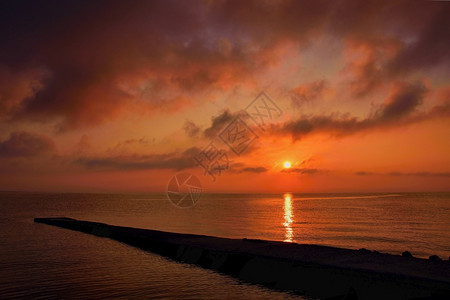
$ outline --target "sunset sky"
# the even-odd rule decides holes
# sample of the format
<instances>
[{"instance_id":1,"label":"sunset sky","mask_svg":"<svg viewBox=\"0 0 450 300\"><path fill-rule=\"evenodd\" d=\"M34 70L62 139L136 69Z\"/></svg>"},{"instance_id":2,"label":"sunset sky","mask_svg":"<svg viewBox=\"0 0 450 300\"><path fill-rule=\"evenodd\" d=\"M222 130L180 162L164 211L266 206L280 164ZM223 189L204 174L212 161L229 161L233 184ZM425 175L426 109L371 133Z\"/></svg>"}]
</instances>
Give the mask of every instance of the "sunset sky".
<instances>
[{"instance_id":1,"label":"sunset sky","mask_svg":"<svg viewBox=\"0 0 450 300\"><path fill-rule=\"evenodd\" d=\"M446 1L0 1L0 190L60 191L69 192L164 192L171 177L181 171L195 174L207 192L369 192L450 191L450 2ZM236 155L220 136L229 124L239 120L255 139L242 152ZM226 154L228 165L219 171L213 169L215 181L195 160L211 143ZM261 94L275 108L262 127L250 111Z\"/></svg>"}]
</instances>

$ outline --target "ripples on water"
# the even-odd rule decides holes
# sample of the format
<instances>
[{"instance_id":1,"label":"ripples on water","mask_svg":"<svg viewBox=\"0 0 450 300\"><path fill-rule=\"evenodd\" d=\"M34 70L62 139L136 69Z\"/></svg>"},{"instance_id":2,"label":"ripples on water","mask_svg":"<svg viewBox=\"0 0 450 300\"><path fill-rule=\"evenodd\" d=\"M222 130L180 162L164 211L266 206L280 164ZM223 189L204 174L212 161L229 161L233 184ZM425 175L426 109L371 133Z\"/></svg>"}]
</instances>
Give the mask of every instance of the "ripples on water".
<instances>
[{"instance_id":1,"label":"ripples on water","mask_svg":"<svg viewBox=\"0 0 450 300\"><path fill-rule=\"evenodd\" d=\"M41 224L35 224L25 219L10 225L2 224L2 242L7 241L0 249L0 299L140 299L270 299L303 298L286 293L270 290L264 287L243 283L233 278L191 265L175 262L154 254L143 251L112 240Z\"/></svg>"},{"instance_id":2,"label":"ripples on water","mask_svg":"<svg viewBox=\"0 0 450 300\"><path fill-rule=\"evenodd\" d=\"M0 193L0 298L164 298L207 299L278 298L283 299L294 296L286 293L269 290L263 287L242 283L235 279L193 266L174 262L153 254L110 240L32 222L34 217L64 216L118 225L138 227L169 231L241 238L259 238L291 242L320 244L358 249L363 248L398 254L407 249L415 255L425 257L435 253L446 259L450 253L450 194L435 194L357 195L353 194L301 195L290 194L276 195L204 195L193 209L178 209L169 203L162 194L141 195L69 194Z\"/></svg>"}]
</instances>

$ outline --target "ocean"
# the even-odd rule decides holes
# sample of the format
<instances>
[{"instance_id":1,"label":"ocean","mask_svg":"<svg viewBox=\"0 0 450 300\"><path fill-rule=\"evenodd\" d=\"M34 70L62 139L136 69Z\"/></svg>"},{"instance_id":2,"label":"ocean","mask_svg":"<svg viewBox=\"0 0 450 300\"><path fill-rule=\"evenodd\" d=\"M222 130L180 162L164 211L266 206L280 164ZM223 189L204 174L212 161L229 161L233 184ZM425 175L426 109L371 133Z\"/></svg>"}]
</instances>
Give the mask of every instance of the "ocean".
<instances>
[{"instance_id":1,"label":"ocean","mask_svg":"<svg viewBox=\"0 0 450 300\"><path fill-rule=\"evenodd\" d=\"M190 233L235 238L250 238L323 245L355 249L364 248L397 255L408 249L414 256L426 258L432 254L447 260L450 254L450 193L338 194L204 194L193 208L183 209L178 208L168 201L165 194L109 194L0 192L0 299L68 299L139 298L156 299L167 298L200 299L271 299L304 298L287 292L271 290L263 286L248 284L237 279L195 266L177 262L107 239L33 222L34 217L68 217L111 224L183 233Z\"/></svg>"}]
</instances>

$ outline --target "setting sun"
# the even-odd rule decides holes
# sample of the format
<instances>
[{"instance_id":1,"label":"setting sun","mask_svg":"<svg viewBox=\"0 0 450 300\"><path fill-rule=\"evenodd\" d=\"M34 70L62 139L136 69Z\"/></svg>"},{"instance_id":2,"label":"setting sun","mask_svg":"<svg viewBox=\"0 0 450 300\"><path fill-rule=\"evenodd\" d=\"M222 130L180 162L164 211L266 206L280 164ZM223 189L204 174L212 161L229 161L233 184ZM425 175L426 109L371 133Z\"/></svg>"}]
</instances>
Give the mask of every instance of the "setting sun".
<instances>
[{"instance_id":1,"label":"setting sun","mask_svg":"<svg viewBox=\"0 0 450 300\"><path fill-rule=\"evenodd\" d=\"M284 163L284 168L290 168L291 166L291 162L287 161L285 162Z\"/></svg>"}]
</instances>

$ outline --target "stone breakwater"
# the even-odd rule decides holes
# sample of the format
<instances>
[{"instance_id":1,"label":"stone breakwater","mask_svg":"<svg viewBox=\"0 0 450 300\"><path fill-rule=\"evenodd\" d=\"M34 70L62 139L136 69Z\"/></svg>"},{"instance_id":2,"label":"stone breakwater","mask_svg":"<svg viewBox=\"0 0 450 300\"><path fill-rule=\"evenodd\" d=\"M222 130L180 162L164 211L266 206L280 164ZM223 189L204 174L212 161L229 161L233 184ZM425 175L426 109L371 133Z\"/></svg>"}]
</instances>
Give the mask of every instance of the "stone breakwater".
<instances>
[{"instance_id":1,"label":"stone breakwater","mask_svg":"<svg viewBox=\"0 0 450 300\"><path fill-rule=\"evenodd\" d=\"M450 263L446 261L433 261L417 258L386 254L365 250L354 250L322 246L247 239L232 239L190 234L183 234L111 225L62 217L60 218L34 218L35 223L42 223L82 232L119 241L126 244L167 257L176 261L193 264L235 277L246 282L265 285L271 288L290 291L315 298L326 299L450 299Z\"/></svg>"}]
</instances>

